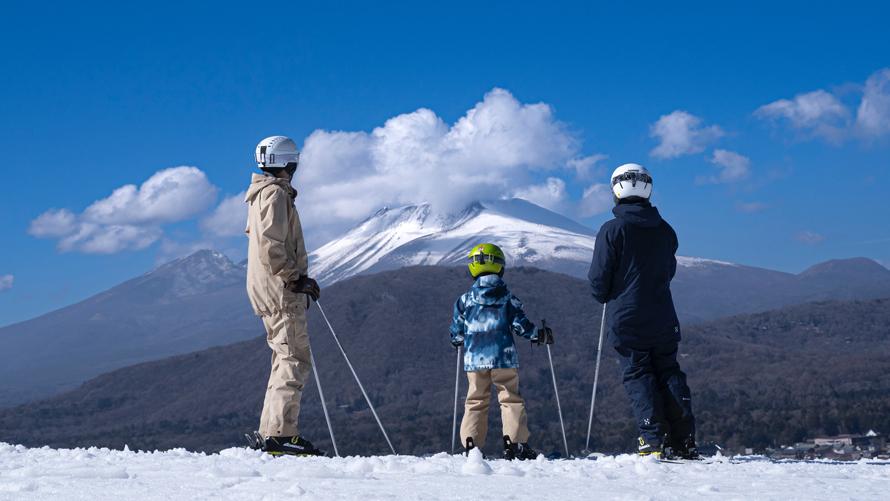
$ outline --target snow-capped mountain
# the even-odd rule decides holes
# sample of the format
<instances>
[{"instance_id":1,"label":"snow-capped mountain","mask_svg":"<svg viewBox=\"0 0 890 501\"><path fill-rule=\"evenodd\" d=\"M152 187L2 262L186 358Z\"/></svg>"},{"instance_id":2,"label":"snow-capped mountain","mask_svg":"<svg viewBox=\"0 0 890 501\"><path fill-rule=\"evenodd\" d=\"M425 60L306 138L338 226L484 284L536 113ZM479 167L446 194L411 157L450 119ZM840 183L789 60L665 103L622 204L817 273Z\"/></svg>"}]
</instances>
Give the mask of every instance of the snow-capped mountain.
<instances>
[{"instance_id":1,"label":"snow-capped mountain","mask_svg":"<svg viewBox=\"0 0 890 501\"><path fill-rule=\"evenodd\" d=\"M586 276L595 243L595 230L523 199L476 202L457 214L437 215L428 204L424 204L382 209L342 236L319 248L310 255L312 272L322 284L329 284L363 273L381 271L414 265L455 265L464 263L469 250L473 245L484 242L496 243L506 252L509 267L527 265L580 277ZM717 260L679 257L679 265L689 267L711 264L732 265Z\"/></svg>"}]
</instances>

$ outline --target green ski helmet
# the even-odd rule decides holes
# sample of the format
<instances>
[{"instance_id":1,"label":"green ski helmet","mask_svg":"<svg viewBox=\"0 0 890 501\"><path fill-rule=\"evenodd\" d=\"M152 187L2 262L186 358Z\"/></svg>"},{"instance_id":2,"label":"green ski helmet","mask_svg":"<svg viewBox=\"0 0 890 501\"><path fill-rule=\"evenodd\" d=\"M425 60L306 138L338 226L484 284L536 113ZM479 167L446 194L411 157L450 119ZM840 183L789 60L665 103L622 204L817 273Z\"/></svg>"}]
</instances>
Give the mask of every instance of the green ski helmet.
<instances>
[{"instance_id":1,"label":"green ski helmet","mask_svg":"<svg viewBox=\"0 0 890 501\"><path fill-rule=\"evenodd\" d=\"M485 273L489 273L501 275L505 268L505 256L502 250L498 246L488 243L484 243L474 246L468 256L469 260L468 267L473 278L476 278Z\"/></svg>"}]
</instances>

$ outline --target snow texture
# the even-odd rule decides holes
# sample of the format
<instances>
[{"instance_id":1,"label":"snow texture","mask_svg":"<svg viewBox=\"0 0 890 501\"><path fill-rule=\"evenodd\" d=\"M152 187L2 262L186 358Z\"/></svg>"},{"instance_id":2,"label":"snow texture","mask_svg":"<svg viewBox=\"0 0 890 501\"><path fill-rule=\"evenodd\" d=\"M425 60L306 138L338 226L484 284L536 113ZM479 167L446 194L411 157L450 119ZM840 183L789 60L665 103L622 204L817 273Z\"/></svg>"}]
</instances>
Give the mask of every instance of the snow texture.
<instances>
[{"instance_id":1,"label":"snow texture","mask_svg":"<svg viewBox=\"0 0 890 501\"><path fill-rule=\"evenodd\" d=\"M322 283L329 284L363 273L385 271L413 265L464 265L469 250L478 243L489 242L497 244L506 252L508 266L531 266L584 278L591 262L595 238L594 230L556 213L521 199L475 202L459 214L437 215L428 204L382 209L350 231L313 252L310 256L312 274ZM710 265L733 266L729 263L699 258L678 257L679 266L699 267Z\"/></svg>"},{"instance_id":2,"label":"snow texture","mask_svg":"<svg viewBox=\"0 0 890 501\"><path fill-rule=\"evenodd\" d=\"M0 443L0 500L133 500L162 499L166 501L206 499L223 500L331 499L344 500L411 499L435 500L492 499L586 500L595 499L649 500L712 499L806 500L885 499L890 489L890 463L774 463L754 460L737 464L726 459L704 464L669 464L630 455L602 456L596 459L515 462L484 460L478 452L468 458L441 453L428 458L402 456L333 458L273 458L254 450L234 448L210 455L177 449L164 452L113 451L106 449L33 449Z\"/></svg>"}]
</instances>

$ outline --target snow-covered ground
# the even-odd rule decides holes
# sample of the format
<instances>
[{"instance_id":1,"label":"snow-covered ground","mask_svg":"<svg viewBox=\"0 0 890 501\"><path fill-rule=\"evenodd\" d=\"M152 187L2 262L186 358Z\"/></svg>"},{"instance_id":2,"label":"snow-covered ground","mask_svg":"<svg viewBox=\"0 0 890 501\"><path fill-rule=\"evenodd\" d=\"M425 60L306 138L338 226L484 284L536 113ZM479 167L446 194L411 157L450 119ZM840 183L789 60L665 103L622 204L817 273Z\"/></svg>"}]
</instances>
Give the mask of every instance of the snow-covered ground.
<instances>
[{"instance_id":1,"label":"snow-covered ground","mask_svg":"<svg viewBox=\"0 0 890 501\"><path fill-rule=\"evenodd\" d=\"M464 457L441 454L426 458L403 456L356 458L273 458L252 450L232 448L212 455L176 450L154 453L89 449L62 450L46 448L33 449L0 443L0 499L43 500L161 499L166 501L212 499L234 500L315 499L359 500L378 499L456 500L467 499L599 500L606 499L648 500L699 499L833 499L887 499L890 494L890 462L881 464L795 463L776 464L764 461L733 463L728 461L703 464L668 464L628 455L587 460L511 462L500 460L485 461L479 456Z\"/></svg>"}]
</instances>

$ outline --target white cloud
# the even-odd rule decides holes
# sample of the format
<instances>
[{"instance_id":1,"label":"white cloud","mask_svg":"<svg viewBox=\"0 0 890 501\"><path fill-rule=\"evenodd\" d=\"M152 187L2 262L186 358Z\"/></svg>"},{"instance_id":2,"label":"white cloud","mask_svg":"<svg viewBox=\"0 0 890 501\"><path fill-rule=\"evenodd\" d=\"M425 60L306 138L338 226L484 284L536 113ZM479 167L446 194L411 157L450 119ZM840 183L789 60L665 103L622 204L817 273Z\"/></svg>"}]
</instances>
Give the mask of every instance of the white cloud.
<instances>
[{"instance_id":1,"label":"white cloud","mask_svg":"<svg viewBox=\"0 0 890 501\"><path fill-rule=\"evenodd\" d=\"M748 177L750 173L750 161L747 157L732 151L721 149L715 149L710 160L713 164L717 165L720 170L718 175L700 179L700 181L711 183L733 183L744 179Z\"/></svg>"},{"instance_id":2,"label":"white cloud","mask_svg":"<svg viewBox=\"0 0 890 501\"><path fill-rule=\"evenodd\" d=\"M571 159L567 162L567 166L575 171L577 178L584 180L589 179L599 174L597 166L602 162L608 158L608 155L598 153L592 155Z\"/></svg>"},{"instance_id":3,"label":"white cloud","mask_svg":"<svg viewBox=\"0 0 890 501\"><path fill-rule=\"evenodd\" d=\"M35 237L58 239L58 248L62 251L78 251L86 253L115 253L126 250L139 250L151 245L162 235L162 224L190 219L213 203L217 190L207 179L202 171L194 167L183 166L161 170L153 175L140 186L126 185L113 191L109 197L94 202L78 215L66 209L50 209L33 220L28 232Z\"/></svg>"},{"instance_id":4,"label":"white cloud","mask_svg":"<svg viewBox=\"0 0 890 501\"><path fill-rule=\"evenodd\" d=\"M10 274L0 275L0 291L10 290L13 286L14 280L14 276Z\"/></svg>"},{"instance_id":5,"label":"white cloud","mask_svg":"<svg viewBox=\"0 0 890 501\"><path fill-rule=\"evenodd\" d=\"M724 135L723 130L718 126L714 125L706 127L702 125L702 119L682 110L676 110L669 114L661 116L658 121L650 126L650 136L659 139L659 145L649 152L651 156L659 158L673 158L702 152L707 146Z\"/></svg>"},{"instance_id":6,"label":"white cloud","mask_svg":"<svg viewBox=\"0 0 890 501\"><path fill-rule=\"evenodd\" d=\"M863 92L863 96L857 111L856 123L859 131L865 136L873 137L890 134L890 68L884 68L871 75L866 81Z\"/></svg>"},{"instance_id":7,"label":"white cloud","mask_svg":"<svg viewBox=\"0 0 890 501\"><path fill-rule=\"evenodd\" d=\"M77 231L77 218L73 213L66 209L50 209L39 216L31 222L28 232L35 237L44 238L62 237Z\"/></svg>"},{"instance_id":8,"label":"white cloud","mask_svg":"<svg viewBox=\"0 0 890 501\"><path fill-rule=\"evenodd\" d=\"M769 120L787 122L793 129L834 142L842 140L846 132L850 118L849 110L832 94L823 90L815 91L796 95L792 100L781 99L758 108L753 114L757 117Z\"/></svg>"},{"instance_id":9,"label":"white cloud","mask_svg":"<svg viewBox=\"0 0 890 501\"><path fill-rule=\"evenodd\" d=\"M243 235L246 227L247 211L247 205L245 202L246 191L223 199L210 215L206 216L201 222L201 228L210 234L216 236L225 237Z\"/></svg>"},{"instance_id":10,"label":"white cloud","mask_svg":"<svg viewBox=\"0 0 890 501\"><path fill-rule=\"evenodd\" d=\"M609 211L614 205L614 196L609 184L600 183L592 185L585 190L579 205L578 213L583 217L588 217L600 214Z\"/></svg>"},{"instance_id":11,"label":"white cloud","mask_svg":"<svg viewBox=\"0 0 890 501\"><path fill-rule=\"evenodd\" d=\"M460 208L473 200L499 198L530 190L535 178L534 172L549 172L565 169L570 160L577 158L578 142L554 116L553 111L546 103L522 104L506 90L495 88L455 123L449 126L430 109L422 109L394 117L369 133L316 130L305 140L300 167L295 182L300 194L296 200L308 232L313 231L316 240L332 237L384 205L430 202L436 210L447 211ZM550 188L548 184L543 190L532 190L538 195L546 194Z\"/></svg>"},{"instance_id":12,"label":"white cloud","mask_svg":"<svg viewBox=\"0 0 890 501\"><path fill-rule=\"evenodd\" d=\"M94 254L111 254L127 250L141 250L152 244L162 235L162 231L159 227L153 226L123 225L103 225L88 223L80 223L77 232L61 239L58 245L59 249L64 252L71 251L77 251Z\"/></svg>"},{"instance_id":13,"label":"white cloud","mask_svg":"<svg viewBox=\"0 0 890 501\"><path fill-rule=\"evenodd\" d=\"M794 236L795 239L800 242L809 245L815 245L820 243L825 240L825 236L810 230L806 230L796 233Z\"/></svg>"},{"instance_id":14,"label":"white cloud","mask_svg":"<svg viewBox=\"0 0 890 501\"><path fill-rule=\"evenodd\" d=\"M544 184L533 185L517 190L513 195L554 211L560 212L564 210L567 202L566 183L561 178L549 177Z\"/></svg>"},{"instance_id":15,"label":"white cloud","mask_svg":"<svg viewBox=\"0 0 890 501\"><path fill-rule=\"evenodd\" d=\"M174 222L188 219L207 208L215 200L217 189L208 180L205 174L199 168L183 166L161 170L154 174L138 188L134 185L126 185L117 189L108 197L93 203L83 212L83 218L90 222L102 224L133 224Z\"/></svg>"}]
</instances>

